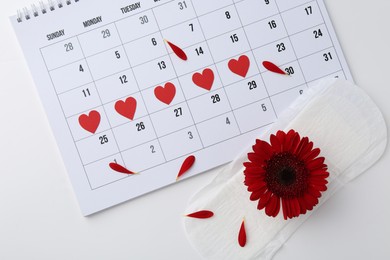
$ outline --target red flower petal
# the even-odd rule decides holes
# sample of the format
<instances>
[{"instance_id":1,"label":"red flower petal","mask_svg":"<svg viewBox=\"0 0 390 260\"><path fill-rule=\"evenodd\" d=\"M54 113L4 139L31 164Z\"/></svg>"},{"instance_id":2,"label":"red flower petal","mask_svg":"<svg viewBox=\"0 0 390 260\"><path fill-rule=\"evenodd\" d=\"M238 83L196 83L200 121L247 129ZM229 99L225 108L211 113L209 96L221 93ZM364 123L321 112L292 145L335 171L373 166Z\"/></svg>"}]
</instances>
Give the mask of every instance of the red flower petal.
<instances>
[{"instance_id":1,"label":"red flower petal","mask_svg":"<svg viewBox=\"0 0 390 260\"><path fill-rule=\"evenodd\" d=\"M273 150L271 145L268 143L262 140L256 140L256 144L255 146L256 150L253 151L256 153L262 154L266 157L270 157L273 153ZM258 147L258 151L257 148L257 146Z\"/></svg>"},{"instance_id":2,"label":"red flower petal","mask_svg":"<svg viewBox=\"0 0 390 260\"><path fill-rule=\"evenodd\" d=\"M250 187L248 187L248 191L252 191L252 192L260 190L265 190L266 188L266 183L264 181L261 181L257 182L253 184L250 185Z\"/></svg>"},{"instance_id":3,"label":"red flower petal","mask_svg":"<svg viewBox=\"0 0 390 260\"><path fill-rule=\"evenodd\" d=\"M301 211L298 199L295 197L294 197L290 199L290 202L292 206L293 212L293 217L296 217L300 215L301 213Z\"/></svg>"},{"instance_id":4,"label":"red flower petal","mask_svg":"<svg viewBox=\"0 0 390 260\"><path fill-rule=\"evenodd\" d=\"M276 136L279 141L281 147L280 150L282 152L284 151L286 135L287 134L282 131L278 131L276 134Z\"/></svg>"},{"instance_id":5,"label":"red flower petal","mask_svg":"<svg viewBox=\"0 0 390 260\"><path fill-rule=\"evenodd\" d=\"M295 154L297 149L298 149L298 145L300 144L300 136L297 132L296 134L292 140L292 143L290 151L291 153Z\"/></svg>"},{"instance_id":6,"label":"red flower petal","mask_svg":"<svg viewBox=\"0 0 390 260\"><path fill-rule=\"evenodd\" d=\"M259 200L257 208L260 210L266 207L272 195L272 191L271 193L268 189L267 192L262 195Z\"/></svg>"},{"instance_id":7,"label":"red flower petal","mask_svg":"<svg viewBox=\"0 0 390 260\"><path fill-rule=\"evenodd\" d=\"M309 154L310 152L313 148L313 142L308 142L302 149L300 152L299 154L298 152L298 158L299 156L302 160L302 158L307 156L308 152Z\"/></svg>"},{"instance_id":8,"label":"red flower petal","mask_svg":"<svg viewBox=\"0 0 390 260\"><path fill-rule=\"evenodd\" d=\"M302 158L306 163L314 159L320 154L320 149L318 148L316 148L314 149L309 152L304 156Z\"/></svg>"},{"instance_id":9,"label":"red flower petal","mask_svg":"<svg viewBox=\"0 0 390 260\"><path fill-rule=\"evenodd\" d=\"M110 163L109 166L111 169L117 172L123 173L126 174L135 174L135 173L116 163Z\"/></svg>"},{"instance_id":10,"label":"red flower petal","mask_svg":"<svg viewBox=\"0 0 390 260\"><path fill-rule=\"evenodd\" d=\"M276 210L278 205L278 201L280 201L280 198L277 196L275 195L271 197L268 204L265 208L265 211L268 216L274 216Z\"/></svg>"},{"instance_id":11,"label":"red flower petal","mask_svg":"<svg viewBox=\"0 0 390 260\"><path fill-rule=\"evenodd\" d=\"M187 56L185 52L179 47L172 43L167 40L165 40L172 50L179 58L183 60L187 60Z\"/></svg>"},{"instance_id":12,"label":"red flower petal","mask_svg":"<svg viewBox=\"0 0 390 260\"><path fill-rule=\"evenodd\" d=\"M293 152L297 155L300 154L302 150L308 143L309 142L307 137L303 137L300 141L297 147L295 152Z\"/></svg>"},{"instance_id":13,"label":"red flower petal","mask_svg":"<svg viewBox=\"0 0 390 260\"><path fill-rule=\"evenodd\" d=\"M281 146L281 142L276 135L271 135L270 138L271 145L273 149L274 152L282 152Z\"/></svg>"},{"instance_id":14,"label":"red flower petal","mask_svg":"<svg viewBox=\"0 0 390 260\"><path fill-rule=\"evenodd\" d=\"M283 199L282 197L282 208L284 219L287 220L287 217L289 216L288 212L289 214L287 204L286 200L288 199Z\"/></svg>"},{"instance_id":15,"label":"red flower petal","mask_svg":"<svg viewBox=\"0 0 390 260\"><path fill-rule=\"evenodd\" d=\"M238 238L238 242L241 247L244 247L246 244L247 239L245 225L245 220L243 220L239 231Z\"/></svg>"},{"instance_id":16,"label":"red flower petal","mask_svg":"<svg viewBox=\"0 0 390 260\"><path fill-rule=\"evenodd\" d=\"M264 193L266 189L265 185L263 188L252 192L250 196L250 200L252 201L259 200L260 198Z\"/></svg>"},{"instance_id":17,"label":"red flower petal","mask_svg":"<svg viewBox=\"0 0 390 260\"><path fill-rule=\"evenodd\" d=\"M307 163L307 168L312 171L317 169L321 169L324 165L325 158L323 157L319 157Z\"/></svg>"},{"instance_id":18,"label":"red flower petal","mask_svg":"<svg viewBox=\"0 0 390 260\"><path fill-rule=\"evenodd\" d=\"M301 210L301 214L305 214L307 211L307 206L303 197L299 197L298 200L298 201L300 205Z\"/></svg>"},{"instance_id":19,"label":"red flower petal","mask_svg":"<svg viewBox=\"0 0 390 260\"><path fill-rule=\"evenodd\" d=\"M314 188L310 186L308 188L308 193L310 193L313 197L317 197L317 198L321 197L321 192Z\"/></svg>"},{"instance_id":20,"label":"red flower petal","mask_svg":"<svg viewBox=\"0 0 390 260\"><path fill-rule=\"evenodd\" d=\"M278 67L278 66L271 62L267 61L263 61L263 65L266 69L270 71L278 74L287 75L287 73Z\"/></svg>"},{"instance_id":21,"label":"red flower petal","mask_svg":"<svg viewBox=\"0 0 390 260\"><path fill-rule=\"evenodd\" d=\"M255 167L248 167L248 165L244 171L244 174L249 177L258 177L264 175L265 171L262 167L258 167L254 166Z\"/></svg>"},{"instance_id":22,"label":"red flower petal","mask_svg":"<svg viewBox=\"0 0 390 260\"><path fill-rule=\"evenodd\" d=\"M187 157L182 164L182 165L177 176L176 180L177 180L185 173L191 168L195 161L195 156L191 155Z\"/></svg>"},{"instance_id":23,"label":"red flower petal","mask_svg":"<svg viewBox=\"0 0 390 260\"><path fill-rule=\"evenodd\" d=\"M214 216L214 213L212 211L206 210L203 210L199 211L185 215L188 217L201 219L205 219L210 218Z\"/></svg>"}]
</instances>

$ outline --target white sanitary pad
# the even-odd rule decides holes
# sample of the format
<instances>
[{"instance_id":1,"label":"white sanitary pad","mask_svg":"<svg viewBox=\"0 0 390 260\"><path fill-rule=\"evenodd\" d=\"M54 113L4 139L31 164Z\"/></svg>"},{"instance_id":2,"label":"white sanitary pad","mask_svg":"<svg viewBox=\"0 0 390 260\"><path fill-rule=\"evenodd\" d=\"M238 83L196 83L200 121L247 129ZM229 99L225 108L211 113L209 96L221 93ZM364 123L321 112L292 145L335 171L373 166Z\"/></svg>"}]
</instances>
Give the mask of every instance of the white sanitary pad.
<instances>
[{"instance_id":1,"label":"white sanitary pad","mask_svg":"<svg viewBox=\"0 0 390 260\"><path fill-rule=\"evenodd\" d=\"M251 151L251 147L223 169L213 181L201 190L192 198L186 211L189 213L205 209L213 211L214 217L207 219L199 219L185 218L185 227L189 239L202 256L208 259L234 260L257 259L270 259L281 246L307 218L341 187L346 183L365 171L377 161L383 153L387 143L387 129L381 113L376 105L361 89L346 81L332 79L324 81L317 86L309 89L290 106L270 129L259 138L268 142L270 134L274 134L279 130L287 131L293 129L299 133L301 137L306 136L321 150L320 156L325 156L329 174L328 180L328 190L323 193L319 203L312 211L293 219L284 220L281 211L276 218L268 217L263 210L257 210L257 201L249 201L250 194L244 184L243 162L248 161L247 153ZM237 241L238 231L244 217L247 233L247 243L245 247L240 247Z\"/></svg>"}]
</instances>

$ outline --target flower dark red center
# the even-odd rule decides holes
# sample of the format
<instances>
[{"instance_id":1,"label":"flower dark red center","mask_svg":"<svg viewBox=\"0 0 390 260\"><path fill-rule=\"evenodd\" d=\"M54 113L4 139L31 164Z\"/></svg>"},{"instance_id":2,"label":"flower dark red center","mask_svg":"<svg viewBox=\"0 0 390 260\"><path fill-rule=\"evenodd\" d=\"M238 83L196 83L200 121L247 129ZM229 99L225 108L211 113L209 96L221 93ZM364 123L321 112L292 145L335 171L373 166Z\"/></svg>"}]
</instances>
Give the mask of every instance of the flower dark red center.
<instances>
[{"instance_id":1,"label":"flower dark red center","mask_svg":"<svg viewBox=\"0 0 390 260\"><path fill-rule=\"evenodd\" d=\"M296 197L300 196L304 194L308 187L308 171L303 161L301 160L295 155L288 152L275 153L277 154L272 155L270 159L266 161L265 172L265 181L269 190L278 196L282 198Z\"/></svg>"}]
</instances>

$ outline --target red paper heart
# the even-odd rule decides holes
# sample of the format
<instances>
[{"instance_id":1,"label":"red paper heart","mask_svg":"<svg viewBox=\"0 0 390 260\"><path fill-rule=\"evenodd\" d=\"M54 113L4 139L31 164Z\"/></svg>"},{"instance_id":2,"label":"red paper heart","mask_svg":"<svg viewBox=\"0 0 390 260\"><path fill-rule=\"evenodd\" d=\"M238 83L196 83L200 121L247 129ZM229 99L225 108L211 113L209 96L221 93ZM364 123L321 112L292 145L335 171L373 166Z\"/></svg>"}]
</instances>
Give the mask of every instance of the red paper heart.
<instances>
[{"instance_id":1,"label":"red paper heart","mask_svg":"<svg viewBox=\"0 0 390 260\"><path fill-rule=\"evenodd\" d=\"M133 120L134 116L136 111L137 103L136 99L132 97L128 97L125 101L120 100L115 103L115 110L121 115L131 120Z\"/></svg>"},{"instance_id":2,"label":"red paper heart","mask_svg":"<svg viewBox=\"0 0 390 260\"><path fill-rule=\"evenodd\" d=\"M174 84L170 82L168 82L163 86L165 87L159 86L158 86L154 89L154 93L157 99L164 103L168 105L171 103L175 96L176 92L176 88Z\"/></svg>"},{"instance_id":3,"label":"red paper heart","mask_svg":"<svg viewBox=\"0 0 390 260\"><path fill-rule=\"evenodd\" d=\"M246 55L243 55L239 57L238 60L234 59L232 59L228 62L228 66L231 71L236 74L240 76L245 78L249 69L250 64L250 60L249 59Z\"/></svg>"},{"instance_id":4,"label":"red paper heart","mask_svg":"<svg viewBox=\"0 0 390 260\"><path fill-rule=\"evenodd\" d=\"M207 68L205 69L204 69L202 73L195 73L192 78L193 82L198 86L204 89L209 90L211 89L214 81L214 74L212 69Z\"/></svg>"},{"instance_id":5,"label":"red paper heart","mask_svg":"<svg viewBox=\"0 0 390 260\"><path fill-rule=\"evenodd\" d=\"M88 115L84 114L80 115L79 118L79 123L81 127L87 131L92 133L93 134L95 133L100 123L100 121L101 117L99 112L94 110L91 110Z\"/></svg>"}]
</instances>

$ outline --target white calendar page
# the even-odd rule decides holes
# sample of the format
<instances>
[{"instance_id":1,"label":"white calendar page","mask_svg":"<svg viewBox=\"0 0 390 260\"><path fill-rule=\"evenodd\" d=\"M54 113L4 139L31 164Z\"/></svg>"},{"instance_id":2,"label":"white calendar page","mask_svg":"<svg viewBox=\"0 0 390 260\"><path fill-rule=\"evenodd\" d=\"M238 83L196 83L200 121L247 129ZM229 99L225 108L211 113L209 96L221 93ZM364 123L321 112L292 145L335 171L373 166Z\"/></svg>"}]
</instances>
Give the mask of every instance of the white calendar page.
<instances>
[{"instance_id":1,"label":"white calendar page","mask_svg":"<svg viewBox=\"0 0 390 260\"><path fill-rule=\"evenodd\" d=\"M302 0L192 0L178 1L174 0L106 1L79 0L64 2L62 7L42 14L38 9L37 18L30 12L30 19L26 19L26 14L11 19L55 135L83 214L88 215L176 182L176 177L183 162L190 154L196 157L195 165L179 180L193 176L230 161L264 129L275 121L280 113L298 96L325 76L352 79L323 2ZM262 61L271 61L290 74L289 76L269 72L262 65ZM180 60L164 40L168 40L183 49L188 57L187 61ZM129 175L114 171L108 165L113 162L139 174Z\"/></svg>"}]
</instances>

